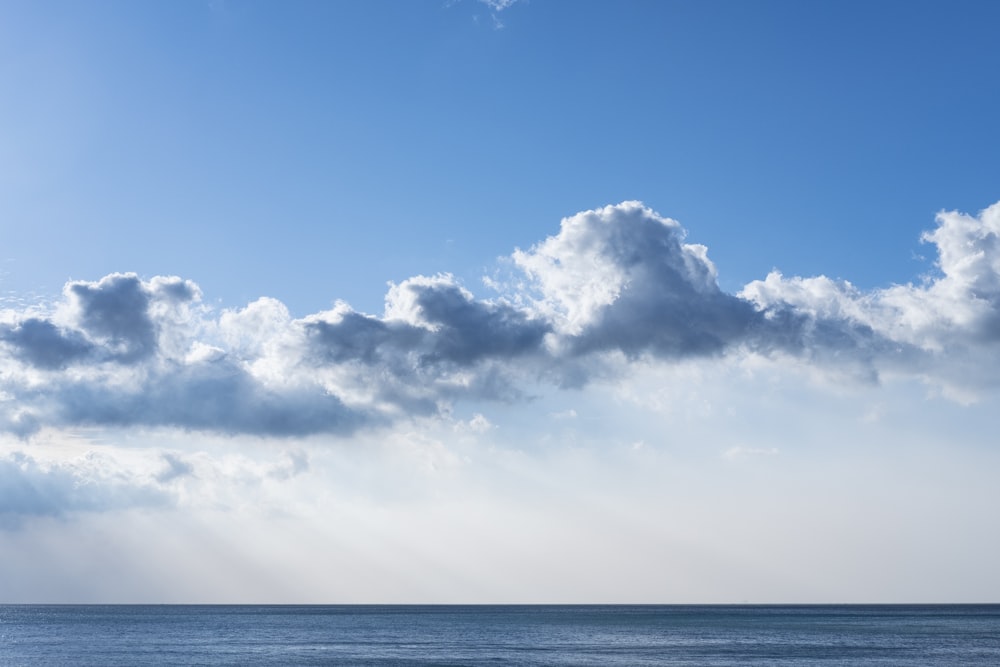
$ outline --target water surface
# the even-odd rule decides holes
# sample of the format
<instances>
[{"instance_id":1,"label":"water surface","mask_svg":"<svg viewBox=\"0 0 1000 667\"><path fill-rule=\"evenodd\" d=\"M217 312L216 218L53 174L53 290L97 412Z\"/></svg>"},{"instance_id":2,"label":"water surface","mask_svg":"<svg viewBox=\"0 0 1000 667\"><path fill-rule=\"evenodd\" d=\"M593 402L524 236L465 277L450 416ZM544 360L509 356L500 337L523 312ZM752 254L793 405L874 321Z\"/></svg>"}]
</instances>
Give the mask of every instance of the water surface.
<instances>
[{"instance_id":1,"label":"water surface","mask_svg":"<svg viewBox=\"0 0 1000 667\"><path fill-rule=\"evenodd\" d=\"M407 665L695 665L705 667L745 665L1000 666L1000 605L784 606L156 606L134 605L0 605L0 665Z\"/></svg>"}]
</instances>

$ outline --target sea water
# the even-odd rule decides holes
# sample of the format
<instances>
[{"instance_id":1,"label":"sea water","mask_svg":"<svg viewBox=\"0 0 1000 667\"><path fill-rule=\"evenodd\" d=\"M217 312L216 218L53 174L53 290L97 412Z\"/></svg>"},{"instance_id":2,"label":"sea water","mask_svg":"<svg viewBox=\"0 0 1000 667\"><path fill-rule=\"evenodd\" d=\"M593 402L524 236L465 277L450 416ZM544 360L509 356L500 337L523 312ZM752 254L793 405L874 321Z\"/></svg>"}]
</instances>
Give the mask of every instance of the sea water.
<instances>
[{"instance_id":1,"label":"sea water","mask_svg":"<svg viewBox=\"0 0 1000 667\"><path fill-rule=\"evenodd\" d=\"M1000 605L784 606L284 606L0 605L0 665L384 665L693 665L702 666L759 665L1000 666Z\"/></svg>"}]
</instances>

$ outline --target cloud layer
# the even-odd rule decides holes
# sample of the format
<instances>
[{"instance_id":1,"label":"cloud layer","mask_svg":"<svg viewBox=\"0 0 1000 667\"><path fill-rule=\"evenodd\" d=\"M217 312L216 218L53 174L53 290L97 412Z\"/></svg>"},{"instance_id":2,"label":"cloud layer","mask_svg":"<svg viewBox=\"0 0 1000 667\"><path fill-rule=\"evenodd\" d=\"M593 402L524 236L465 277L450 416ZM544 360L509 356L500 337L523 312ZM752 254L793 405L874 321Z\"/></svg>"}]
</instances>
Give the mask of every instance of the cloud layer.
<instances>
[{"instance_id":1,"label":"cloud layer","mask_svg":"<svg viewBox=\"0 0 1000 667\"><path fill-rule=\"evenodd\" d=\"M682 226L635 201L564 218L559 233L509 257L510 279L489 284L498 292L493 299L477 298L450 275L418 276L390 286L382 315L364 314L339 301L331 310L294 320L280 301L263 297L241 309L216 311L203 304L198 286L180 278L112 274L94 282L71 281L55 306L0 310L0 429L26 436L44 427L145 426L273 436L344 434L410 417L439 414L461 399L514 401L525 397L529 385L580 386L600 373L627 372L629 363L746 354L810 364L822 370L875 382L884 374L917 377L967 397L1000 381L995 361L1000 329L1000 202L974 216L953 212L938 214L937 227L922 238L937 250L937 273L918 284L902 284L867 292L825 277L787 278L776 271L731 295L720 290L706 247L688 243Z\"/></svg>"}]
</instances>

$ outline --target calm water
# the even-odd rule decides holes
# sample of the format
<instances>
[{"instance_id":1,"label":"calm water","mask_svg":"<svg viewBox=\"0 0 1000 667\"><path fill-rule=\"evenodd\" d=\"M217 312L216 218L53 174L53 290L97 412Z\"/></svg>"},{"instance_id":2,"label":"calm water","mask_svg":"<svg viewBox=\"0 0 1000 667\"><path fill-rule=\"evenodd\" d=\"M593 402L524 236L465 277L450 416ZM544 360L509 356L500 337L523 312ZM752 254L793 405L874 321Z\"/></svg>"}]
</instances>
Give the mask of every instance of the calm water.
<instances>
[{"instance_id":1,"label":"calm water","mask_svg":"<svg viewBox=\"0 0 1000 667\"><path fill-rule=\"evenodd\" d=\"M520 665L759 665L1000 666L1000 605L910 606L76 606L0 605L0 665Z\"/></svg>"}]
</instances>

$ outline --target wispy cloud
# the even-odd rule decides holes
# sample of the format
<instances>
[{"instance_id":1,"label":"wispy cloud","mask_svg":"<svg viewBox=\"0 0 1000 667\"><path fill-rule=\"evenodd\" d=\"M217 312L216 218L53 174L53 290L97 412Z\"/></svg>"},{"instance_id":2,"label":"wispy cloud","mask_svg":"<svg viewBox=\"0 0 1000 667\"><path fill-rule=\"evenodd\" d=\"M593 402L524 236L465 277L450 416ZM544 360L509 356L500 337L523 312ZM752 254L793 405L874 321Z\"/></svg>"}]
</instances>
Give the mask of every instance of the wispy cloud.
<instances>
[{"instance_id":1,"label":"wispy cloud","mask_svg":"<svg viewBox=\"0 0 1000 667\"><path fill-rule=\"evenodd\" d=\"M866 292L827 277L789 278L775 272L732 295L720 290L706 247L688 242L682 225L636 202L626 202L564 218L558 233L509 257L510 280L490 283L499 292L491 300L477 297L450 275L418 276L390 286L382 315L361 313L341 301L333 309L294 320L280 301L263 298L240 309L217 311L203 304L198 286L180 278L113 274L93 282L71 281L56 304L0 310L0 429L27 436L45 426L144 426L274 436L341 434L417 416L447 414L455 400L518 401L528 395L527 386L583 386L597 376L626 372L632 363L752 354L778 361L788 359L834 374L874 383L884 374L919 378L966 397L1000 382L996 362L1000 333L1000 203L975 216L943 212L923 240L937 249L939 274L921 282Z\"/></svg>"},{"instance_id":2,"label":"wispy cloud","mask_svg":"<svg viewBox=\"0 0 1000 667\"><path fill-rule=\"evenodd\" d=\"M500 17L503 12L520 1L518 0L478 0L479 3L489 8L491 17L495 29L501 29L505 27Z\"/></svg>"},{"instance_id":3,"label":"wispy cloud","mask_svg":"<svg viewBox=\"0 0 1000 667\"><path fill-rule=\"evenodd\" d=\"M112 460L93 453L69 461L57 462L44 462L21 452L15 452L0 459L0 488L4 489L0 497L0 528L16 528L25 517L35 516L62 517L75 512L99 512L137 507L161 507L173 503L172 497L149 476L122 468Z\"/></svg>"},{"instance_id":4,"label":"wispy cloud","mask_svg":"<svg viewBox=\"0 0 1000 667\"><path fill-rule=\"evenodd\" d=\"M156 480L162 483L171 481L175 479L189 476L194 473L194 468L193 464L177 455L172 453L163 453L162 458L166 468L156 475Z\"/></svg>"}]
</instances>

